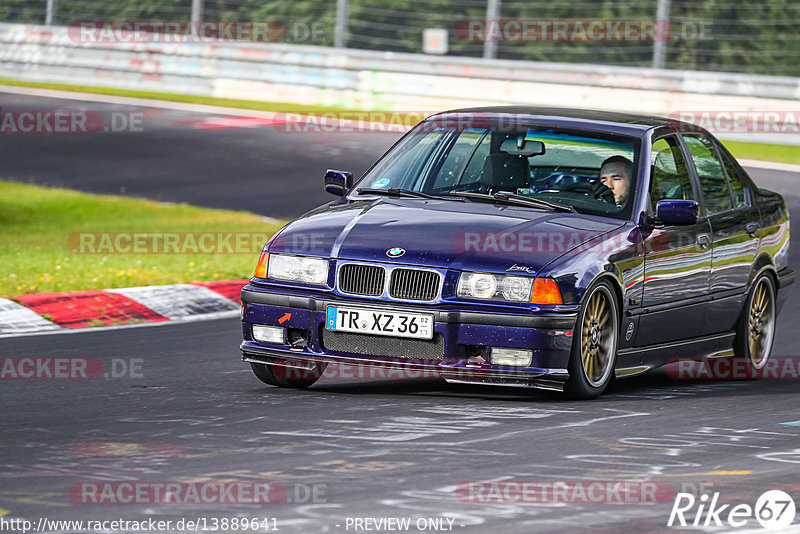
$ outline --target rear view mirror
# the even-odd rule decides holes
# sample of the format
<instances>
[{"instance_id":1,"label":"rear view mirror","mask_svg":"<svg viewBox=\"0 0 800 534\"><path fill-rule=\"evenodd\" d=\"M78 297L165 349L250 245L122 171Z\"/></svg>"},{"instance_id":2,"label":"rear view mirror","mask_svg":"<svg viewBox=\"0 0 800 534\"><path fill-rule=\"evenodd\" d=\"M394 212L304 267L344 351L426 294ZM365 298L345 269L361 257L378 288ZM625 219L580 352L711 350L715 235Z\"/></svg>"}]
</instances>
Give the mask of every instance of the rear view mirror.
<instances>
[{"instance_id":1,"label":"rear view mirror","mask_svg":"<svg viewBox=\"0 0 800 534\"><path fill-rule=\"evenodd\" d=\"M326 192L338 196L344 196L353 187L353 176L351 172L347 171L342 171L330 169L326 171L324 178L324 188Z\"/></svg>"},{"instance_id":2,"label":"rear view mirror","mask_svg":"<svg viewBox=\"0 0 800 534\"><path fill-rule=\"evenodd\" d=\"M697 202L693 200L662 200L657 203L656 212L657 218L666 225L691 225L696 224L698 216L699 206Z\"/></svg>"},{"instance_id":3,"label":"rear view mirror","mask_svg":"<svg viewBox=\"0 0 800 534\"><path fill-rule=\"evenodd\" d=\"M534 140L527 140L522 137L515 139L508 139L502 142L500 148L500 152L527 157L545 154L545 147L543 142Z\"/></svg>"}]
</instances>

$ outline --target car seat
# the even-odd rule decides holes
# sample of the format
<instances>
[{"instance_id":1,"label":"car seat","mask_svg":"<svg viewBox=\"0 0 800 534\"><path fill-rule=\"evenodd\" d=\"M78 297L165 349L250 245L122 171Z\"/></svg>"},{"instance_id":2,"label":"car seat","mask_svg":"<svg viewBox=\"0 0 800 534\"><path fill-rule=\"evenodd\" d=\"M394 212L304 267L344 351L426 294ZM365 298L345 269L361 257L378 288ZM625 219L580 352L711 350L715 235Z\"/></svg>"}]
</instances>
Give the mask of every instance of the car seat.
<instances>
[{"instance_id":1,"label":"car seat","mask_svg":"<svg viewBox=\"0 0 800 534\"><path fill-rule=\"evenodd\" d=\"M527 187L530 175L530 167L527 157L515 155L500 152L491 154L485 159L480 177L481 189L492 194L501 191L515 193L517 189Z\"/></svg>"}]
</instances>

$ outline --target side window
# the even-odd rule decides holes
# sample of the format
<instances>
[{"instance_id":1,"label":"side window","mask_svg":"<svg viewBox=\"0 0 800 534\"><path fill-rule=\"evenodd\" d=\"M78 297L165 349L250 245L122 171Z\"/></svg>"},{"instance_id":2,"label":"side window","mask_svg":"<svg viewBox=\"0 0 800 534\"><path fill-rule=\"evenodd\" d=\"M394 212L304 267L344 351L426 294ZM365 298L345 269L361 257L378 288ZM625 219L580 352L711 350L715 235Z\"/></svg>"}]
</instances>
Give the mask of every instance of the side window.
<instances>
[{"instance_id":1,"label":"side window","mask_svg":"<svg viewBox=\"0 0 800 534\"><path fill-rule=\"evenodd\" d=\"M448 190L461 183L463 184L468 177L461 178L470 162L468 160L473 153L477 143L481 142L484 138L486 130L480 129L465 129L454 142L442 163L433 185L433 189L437 191Z\"/></svg>"},{"instance_id":2,"label":"side window","mask_svg":"<svg viewBox=\"0 0 800 534\"><path fill-rule=\"evenodd\" d=\"M481 176L485 160L489 156L491 147L491 132L488 132L481 142L477 149L468 163L461 180L460 185L465 185L478 182Z\"/></svg>"},{"instance_id":3,"label":"side window","mask_svg":"<svg viewBox=\"0 0 800 534\"><path fill-rule=\"evenodd\" d=\"M653 144L651 152L651 183L650 196L654 213L658 200L694 200L694 195L688 169L680 148L677 138L672 135L656 140Z\"/></svg>"},{"instance_id":4,"label":"side window","mask_svg":"<svg viewBox=\"0 0 800 534\"><path fill-rule=\"evenodd\" d=\"M412 187L413 182L421 172L431 155L436 149L439 143L445 136L446 130L441 128L417 135L412 141L403 145L402 150L396 151L380 161L371 173L371 178L364 183L363 187L380 188L392 187L405 188Z\"/></svg>"},{"instance_id":5,"label":"side window","mask_svg":"<svg viewBox=\"0 0 800 534\"><path fill-rule=\"evenodd\" d=\"M697 170L707 210L710 213L720 212L732 209L731 195L725 172L717 156L712 143L708 138L692 135L684 135L683 137Z\"/></svg>"},{"instance_id":6,"label":"side window","mask_svg":"<svg viewBox=\"0 0 800 534\"><path fill-rule=\"evenodd\" d=\"M722 153L722 157L728 177L733 197L734 206L738 208L746 205L747 203L744 181L741 175L742 172L734 163L728 155Z\"/></svg>"}]
</instances>

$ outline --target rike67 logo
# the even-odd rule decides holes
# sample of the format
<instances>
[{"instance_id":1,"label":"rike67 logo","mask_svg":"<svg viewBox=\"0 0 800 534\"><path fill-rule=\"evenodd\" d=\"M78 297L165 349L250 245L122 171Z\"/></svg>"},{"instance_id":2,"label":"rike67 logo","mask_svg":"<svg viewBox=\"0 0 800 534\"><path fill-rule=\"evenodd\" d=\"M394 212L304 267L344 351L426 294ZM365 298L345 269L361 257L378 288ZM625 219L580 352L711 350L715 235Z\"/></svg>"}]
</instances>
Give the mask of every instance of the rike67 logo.
<instances>
[{"instance_id":1,"label":"rike67 logo","mask_svg":"<svg viewBox=\"0 0 800 534\"><path fill-rule=\"evenodd\" d=\"M756 501L754 506L747 504L719 504L720 493L716 492L710 497L706 493L698 497L689 493L677 493L667 525L671 527L692 527L706 529L710 527L740 528L746 526L753 518L765 529L773 531L783 530L794 522L796 511L795 502L791 496L782 490L771 490L762 494Z\"/></svg>"}]
</instances>

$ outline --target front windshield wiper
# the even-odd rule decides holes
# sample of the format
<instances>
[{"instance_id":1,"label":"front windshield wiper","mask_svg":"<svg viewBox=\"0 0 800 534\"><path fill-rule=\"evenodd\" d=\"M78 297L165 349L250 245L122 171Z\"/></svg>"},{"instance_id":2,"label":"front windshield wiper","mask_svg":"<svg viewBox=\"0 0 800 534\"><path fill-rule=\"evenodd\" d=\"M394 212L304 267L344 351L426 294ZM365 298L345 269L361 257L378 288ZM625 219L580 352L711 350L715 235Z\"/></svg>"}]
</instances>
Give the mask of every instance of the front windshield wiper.
<instances>
[{"instance_id":1,"label":"front windshield wiper","mask_svg":"<svg viewBox=\"0 0 800 534\"><path fill-rule=\"evenodd\" d=\"M536 207L546 209L550 211L562 211L576 213L578 212L574 207L519 195L499 192L493 194L489 194L451 190L450 195L459 197L481 199L496 201L509 204Z\"/></svg>"},{"instance_id":2,"label":"front windshield wiper","mask_svg":"<svg viewBox=\"0 0 800 534\"><path fill-rule=\"evenodd\" d=\"M381 195L401 197L420 198L442 200L458 200L456 199L433 195L407 189L397 188L378 189L374 188L358 188L357 192L361 194L376 194Z\"/></svg>"}]
</instances>

